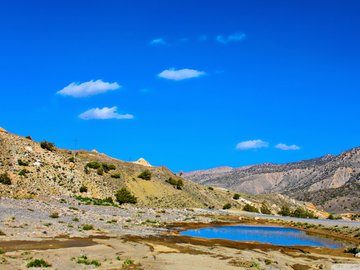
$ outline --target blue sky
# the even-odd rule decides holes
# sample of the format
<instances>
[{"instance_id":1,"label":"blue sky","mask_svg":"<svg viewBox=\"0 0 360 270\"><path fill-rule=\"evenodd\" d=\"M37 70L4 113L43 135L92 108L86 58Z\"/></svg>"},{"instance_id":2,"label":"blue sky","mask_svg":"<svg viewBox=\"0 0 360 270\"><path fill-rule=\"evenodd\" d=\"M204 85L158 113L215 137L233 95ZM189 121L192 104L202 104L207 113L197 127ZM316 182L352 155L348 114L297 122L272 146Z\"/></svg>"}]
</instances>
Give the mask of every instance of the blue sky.
<instances>
[{"instance_id":1,"label":"blue sky","mask_svg":"<svg viewBox=\"0 0 360 270\"><path fill-rule=\"evenodd\" d=\"M360 68L359 1L299 1L237 0L207 1L78 1L14 1L0 2L0 72L2 80L1 90L0 125L14 133L31 136L36 140L54 141L58 147L69 148L95 149L123 160L133 160L143 157L153 164L167 166L174 171L202 169L225 165L236 166L267 162L280 163L316 157L328 153L336 153L360 145L359 101L360 97Z\"/></svg>"}]
</instances>

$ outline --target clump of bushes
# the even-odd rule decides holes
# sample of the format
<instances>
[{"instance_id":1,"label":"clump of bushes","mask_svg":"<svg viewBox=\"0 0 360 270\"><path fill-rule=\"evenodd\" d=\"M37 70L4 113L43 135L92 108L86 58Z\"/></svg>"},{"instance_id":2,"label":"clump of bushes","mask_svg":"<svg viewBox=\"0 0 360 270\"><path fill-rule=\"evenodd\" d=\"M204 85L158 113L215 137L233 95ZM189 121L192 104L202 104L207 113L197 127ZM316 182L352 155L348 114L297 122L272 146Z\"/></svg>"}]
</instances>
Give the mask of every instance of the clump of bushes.
<instances>
[{"instance_id":1,"label":"clump of bushes","mask_svg":"<svg viewBox=\"0 0 360 270\"><path fill-rule=\"evenodd\" d=\"M73 156L69 158L68 161L74 163L75 163L75 156L74 158Z\"/></svg>"},{"instance_id":2,"label":"clump of bushes","mask_svg":"<svg viewBox=\"0 0 360 270\"><path fill-rule=\"evenodd\" d=\"M102 163L102 166L105 173L109 172L111 170L115 170L116 168L116 166L112 164L110 164Z\"/></svg>"},{"instance_id":3,"label":"clump of bushes","mask_svg":"<svg viewBox=\"0 0 360 270\"><path fill-rule=\"evenodd\" d=\"M83 256L78 257L76 261L78 264L91 265L95 265L93 266L97 267L101 266L101 263L100 262L96 260L92 260L90 261L86 255L81 255Z\"/></svg>"},{"instance_id":4,"label":"clump of bushes","mask_svg":"<svg viewBox=\"0 0 360 270\"><path fill-rule=\"evenodd\" d=\"M282 206L281 210L277 213L283 216L288 216L302 218L306 218L317 219L318 217L312 212L300 207L296 208L293 212L287 205L283 206Z\"/></svg>"},{"instance_id":5,"label":"clump of bushes","mask_svg":"<svg viewBox=\"0 0 360 270\"><path fill-rule=\"evenodd\" d=\"M89 172L88 169L96 169L98 175L104 175L102 174L107 173L111 170L115 170L116 168L116 166L112 164L100 163L96 161L91 161L93 162L88 162L85 166L85 172L87 173Z\"/></svg>"},{"instance_id":6,"label":"clump of bushes","mask_svg":"<svg viewBox=\"0 0 360 270\"><path fill-rule=\"evenodd\" d=\"M4 174L0 174L0 183L6 185L10 185L12 184L10 176L9 177L8 173L2 173Z\"/></svg>"},{"instance_id":7,"label":"clump of bushes","mask_svg":"<svg viewBox=\"0 0 360 270\"><path fill-rule=\"evenodd\" d=\"M175 179L171 177L165 181L170 184L174 187L180 190L181 190L184 184L183 183L182 179Z\"/></svg>"},{"instance_id":8,"label":"clump of bushes","mask_svg":"<svg viewBox=\"0 0 360 270\"><path fill-rule=\"evenodd\" d=\"M44 141L40 142L40 144L41 148L45 149L49 151L55 151L56 147L55 149L55 144L51 142L45 141Z\"/></svg>"},{"instance_id":9,"label":"clump of bushes","mask_svg":"<svg viewBox=\"0 0 360 270\"><path fill-rule=\"evenodd\" d=\"M329 214L328 218L327 219L332 220L336 220L343 219L339 216L336 216L332 214Z\"/></svg>"},{"instance_id":10,"label":"clump of bushes","mask_svg":"<svg viewBox=\"0 0 360 270\"><path fill-rule=\"evenodd\" d=\"M140 178L144 180L151 180L151 176L152 176L151 172L149 170L145 170L137 176L139 177L137 178Z\"/></svg>"},{"instance_id":11,"label":"clump of bushes","mask_svg":"<svg viewBox=\"0 0 360 270\"><path fill-rule=\"evenodd\" d=\"M117 179L121 178L121 175L119 173L115 173L110 176L113 178L117 178Z\"/></svg>"},{"instance_id":12,"label":"clump of bushes","mask_svg":"<svg viewBox=\"0 0 360 270\"><path fill-rule=\"evenodd\" d=\"M230 203L226 203L222 208L222 209L227 210L225 209L230 209L232 207Z\"/></svg>"},{"instance_id":13,"label":"clump of bushes","mask_svg":"<svg viewBox=\"0 0 360 270\"><path fill-rule=\"evenodd\" d=\"M236 200L238 200L240 198L240 194L236 193L233 195L233 199Z\"/></svg>"},{"instance_id":14,"label":"clump of bushes","mask_svg":"<svg viewBox=\"0 0 360 270\"><path fill-rule=\"evenodd\" d=\"M122 188L118 190L115 195L117 201L120 205L126 203L136 204L137 202L137 198L129 191L125 188Z\"/></svg>"},{"instance_id":15,"label":"clump of bushes","mask_svg":"<svg viewBox=\"0 0 360 270\"><path fill-rule=\"evenodd\" d=\"M268 215L272 214L271 210L270 209L264 201L261 206L260 211L262 214L266 214Z\"/></svg>"},{"instance_id":16,"label":"clump of bushes","mask_svg":"<svg viewBox=\"0 0 360 270\"><path fill-rule=\"evenodd\" d=\"M103 199L91 198L79 196L75 196L75 198L81 202L82 202L87 205L91 205L106 206L116 206L114 203L112 198L111 197Z\"/></svg>"},{"instance_id":17,"label":"clump of bushes","mask_svg":"<svg viewBox=\"0 0 360 270\"><path fill-rule=\"evenodd\" d=\"M212 191L214 190L214 188L210 186L207 188Z\"/></svg>"},{"instance_id":18,"label":"clump of bushes","mask_svg":"<svg viewBox=\"0 0 360 270\"><path fill-rule=\"evenodd\" d=\"M82 193L86 193L88 190L89 189L85 186L83 184L80 188L80 192Z\"/></svg>"},{"instance_id":19,"label":"clump of bushes","mask_svg":"<svg viewBox=\"0 0 360 270\"><path fill-rule=\"evenodd\" d=\"M247 204L243 207L243 211L258 213L259 213L259 211L256 207L249 204Z\"/></svg>"},{"instance_id":20,"label":"clump of bushes","mask_svg":"<svg viewBox=\"0 0 360 270\"><path fill-rule=\"evenodd\" d=\"M51 264L50 264L44 260L42 259L37 259L30 261L27 265L26 264L27 268L31 268L35 267L39 268L41 267L46 268L51 266Z\"/></svg>"},{"instance_id":21,"label":"clump of bushes","mask_svg":"<svg viewBox=\"0 0 360 270\"><path fill-rule=\"evenodd\" d=\"M21 160L22 159L18 159L17 161L19 166L28 166L29 164L29 162Z\"/></svg>"}]
</instances>

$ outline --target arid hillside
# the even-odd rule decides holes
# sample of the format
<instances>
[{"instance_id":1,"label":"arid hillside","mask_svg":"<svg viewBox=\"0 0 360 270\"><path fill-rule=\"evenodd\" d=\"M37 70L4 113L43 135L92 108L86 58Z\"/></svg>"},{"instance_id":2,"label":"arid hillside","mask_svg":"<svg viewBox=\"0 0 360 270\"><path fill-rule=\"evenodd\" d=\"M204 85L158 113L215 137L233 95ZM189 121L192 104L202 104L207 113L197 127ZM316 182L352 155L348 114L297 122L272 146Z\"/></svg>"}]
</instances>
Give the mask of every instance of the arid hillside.
<instances>
[{"instance_id":1,"label":"arid hillside","mask_svg":"<svg viewBox=\"0 0 360 270\"><path fill-rule=\"evenodd\" d=\"M313 209L312 206L293 200L289 200L286 196L278 195L266 196L249 196L243 193L239 199L234 199L234 193L222 188L210 188L183 178L173 173L165 167L154 167L141 158L139 162L126 162L101 154L96 151L70 151L54 147L48 143L41 143L33 141L30 137L21 137L2 130L0 134L0 196L16 198L40 198L46 196L77 196L101 199L111 198L116 201L115 193L120 189L125 188L138 199L136 205L140 207L179 208L193 207L202 208L215 208L220 209L226 204L230 204L233 209L241 209L247 203L260 207L264 200L275 214L284 203L294 207L298 206ZM150 172L151 176L146 181L146 172Z\"/></svg>"},{"instance_id":2,"label":"arid hillside","mask_svg":"<svg viewBox=\"0 0 360 270\"><path fill-rule=\"evenodd\" d=\"M344 212L351 211L356 212L360 211L360 148L355 148L336 156L328 155L315 159L286 164L264 164L237 168L223 167L202 171L197 171L185 173L184 177L190 180L207 185L222 187L235 191L253 194L261 194L278 193L286 195L298 200L309 201L326 210L332 212Z\"/></svg>"}]
</instances>

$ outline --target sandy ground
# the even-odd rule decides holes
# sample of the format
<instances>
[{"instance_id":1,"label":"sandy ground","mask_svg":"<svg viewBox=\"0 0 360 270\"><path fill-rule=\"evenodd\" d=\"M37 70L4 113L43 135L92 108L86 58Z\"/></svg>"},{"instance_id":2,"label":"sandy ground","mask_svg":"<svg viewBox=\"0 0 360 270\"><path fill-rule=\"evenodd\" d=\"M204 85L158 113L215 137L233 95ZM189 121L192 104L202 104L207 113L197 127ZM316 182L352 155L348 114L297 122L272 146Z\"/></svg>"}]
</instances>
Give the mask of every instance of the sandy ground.
<instances>
[{"instance_id":1,"label":"sandy ground","mask_svg":"<svg viewBox=\"0 0 360 270\"><path fill-rule=\"evenodd\" d=\"M61 203L56 199L43 202L32 200L25 201L6 199L0 199L0 229L5 235L0 236L0 270L28 269L27 264L36 259L42 259L52 265L47 269L123 269L185 270L192 269L252 269L283 270L330 269L360 269L360 259L348 253L344 253L344 249L335 249L300 247L281 247L264 244L193 238L177 235L178 227L188 227L205 226L211 222L219 221L219 213L226 220L233 223L236 218L240 222L245 222L241 216L227 216L222 212L208 212L204 210L173 210L122 208L81 205L68 199L66 203ZM91 230L84 230L82 225L86 223L94 226ZM49 217L55 211L59 212L59 218ZM247 222L260 222L257 220L247 220ZM73 221L75 217L79 221Z\"/></svg>"}]
</instances>

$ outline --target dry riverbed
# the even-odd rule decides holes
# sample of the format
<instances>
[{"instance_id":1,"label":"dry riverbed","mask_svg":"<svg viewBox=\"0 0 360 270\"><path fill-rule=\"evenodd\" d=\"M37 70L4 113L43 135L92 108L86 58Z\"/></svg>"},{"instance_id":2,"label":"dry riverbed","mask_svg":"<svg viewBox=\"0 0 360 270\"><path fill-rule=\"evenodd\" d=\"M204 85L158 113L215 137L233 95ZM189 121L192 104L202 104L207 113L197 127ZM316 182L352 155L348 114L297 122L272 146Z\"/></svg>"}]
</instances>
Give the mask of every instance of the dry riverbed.
<instances>
[{"instance_id":1,"label":"dry riverbed","mask_svg":"<svg viewBox=\"0 0 360 270\"><path fill-rule=\"evenodd\" d=\"M264 244L194 238L178 235L178 230L207 226L242 223L251 224L269 224L295 227L307 231L348 241L349 245L355 246L359 244L357 228L342 228L279 220L266 220L256 217L245 217L240 213L227 213L223 211L210 211L198 209L140 209L132 207L121 207L85 205L73 198L41 198L41 200L20 200L0 198L0 269L28 269L29 266L38 264L49 265L48 269L173 269L290 269L300 270L313 269L360 269L360 259L351 254L343 252L346 249L334 249L303 247L281 247Z\"/></svg>"}]
</instances>

